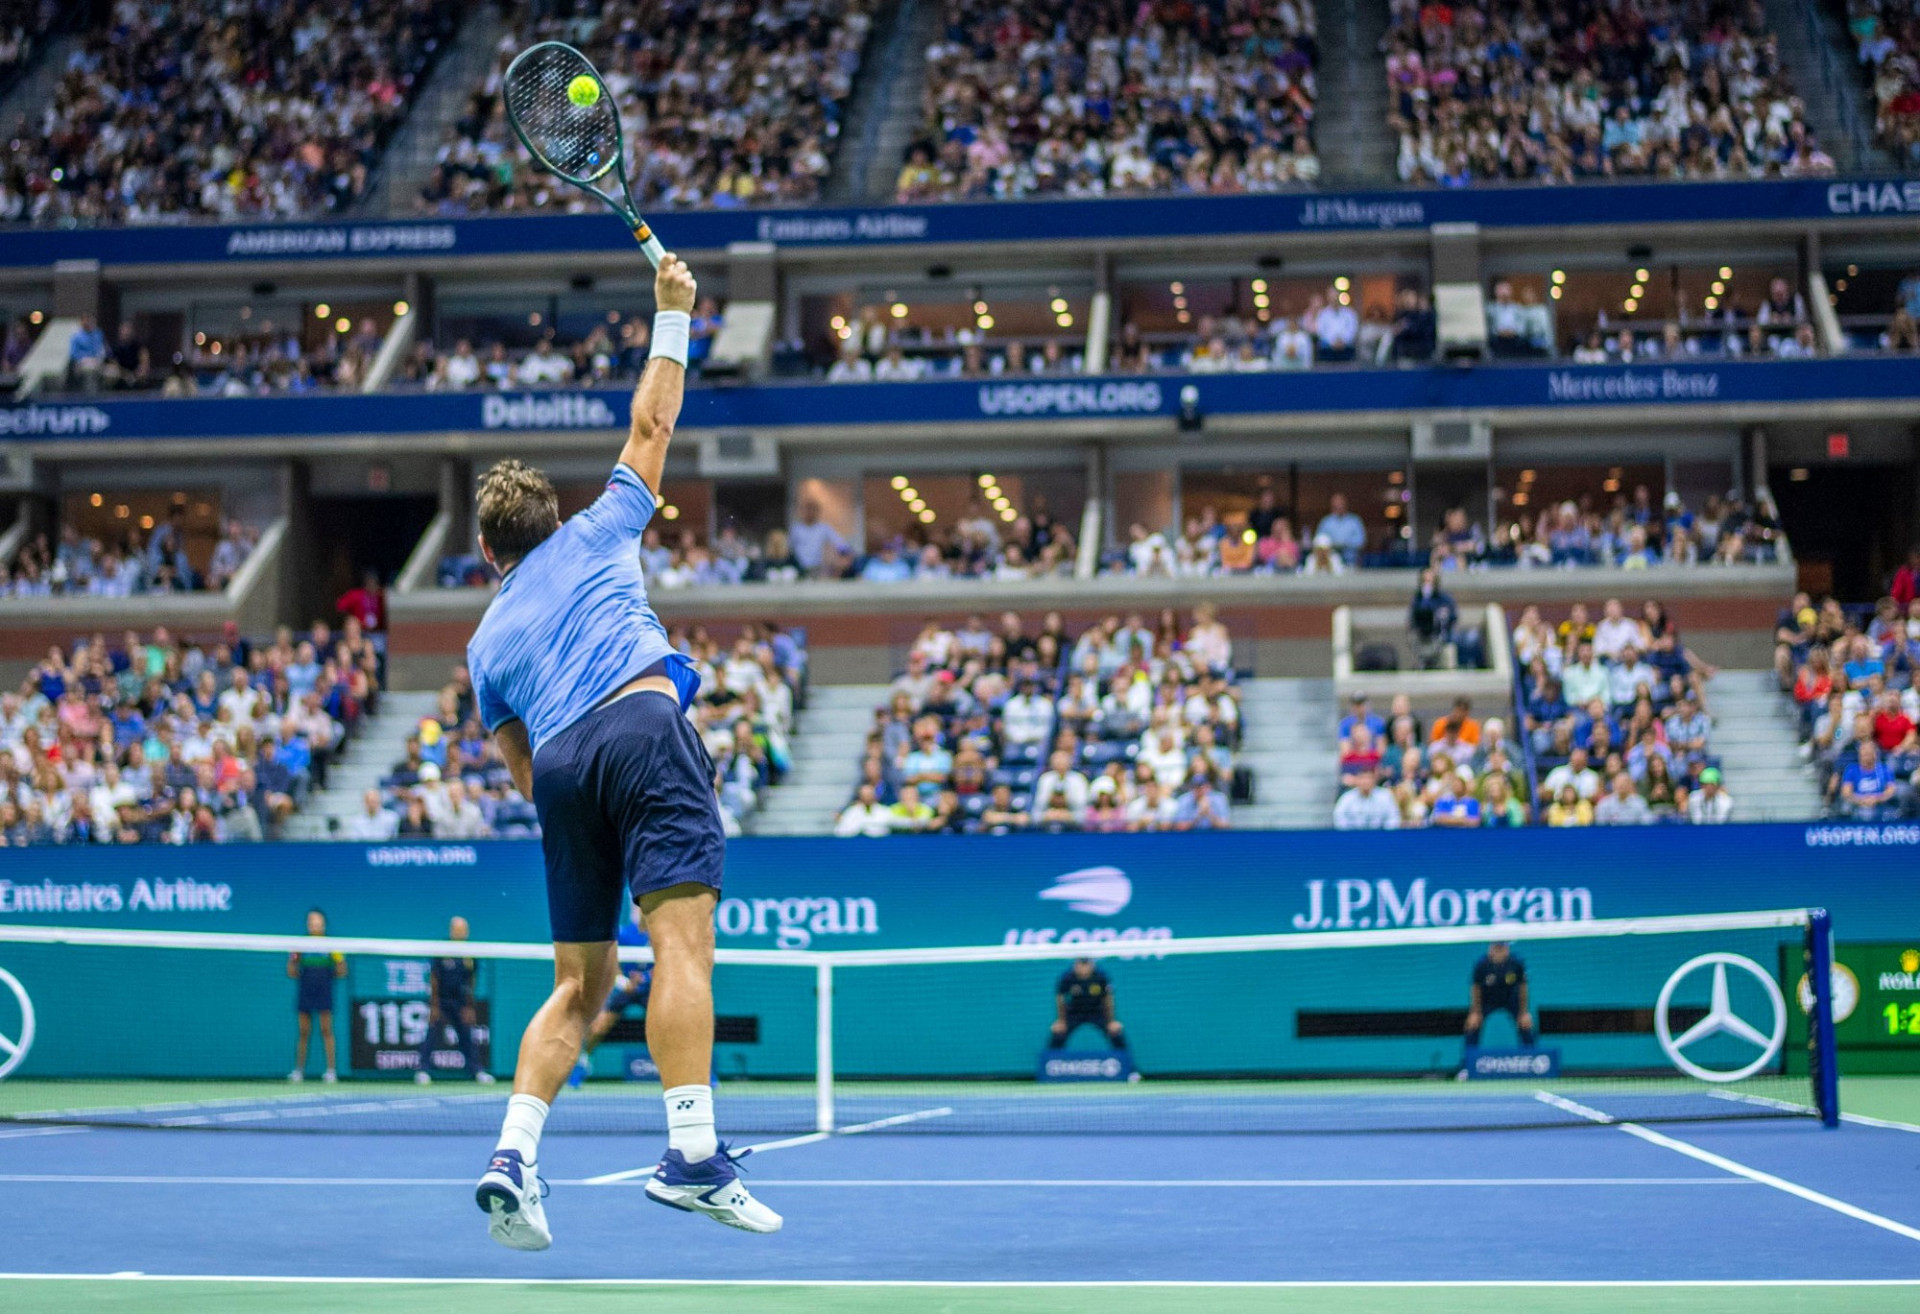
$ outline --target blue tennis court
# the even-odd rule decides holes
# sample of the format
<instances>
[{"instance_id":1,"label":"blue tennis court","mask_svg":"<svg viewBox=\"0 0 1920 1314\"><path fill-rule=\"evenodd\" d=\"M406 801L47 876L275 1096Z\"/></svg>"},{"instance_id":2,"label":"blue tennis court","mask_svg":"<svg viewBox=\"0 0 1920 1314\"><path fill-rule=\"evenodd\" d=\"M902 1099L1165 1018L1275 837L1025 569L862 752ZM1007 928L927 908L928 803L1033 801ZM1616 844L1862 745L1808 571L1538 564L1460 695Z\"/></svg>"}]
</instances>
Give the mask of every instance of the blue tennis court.
<instances>
[{"instance_id":1,"label":"blue tennis court","mask_svg":"<svg viewBox=\"0 0 1920 1314\"><path fill-rule=\"evenodd\" d=\"M1261 1283L1912 1282L1920 1273L1920 1127L1854 1118L1835 1131L1801 1121L1375 1135L925 1135L900 1130L774 1139L748 1163L755 1189L788 1215L782 1234L754 1238L648 1206L640 1190L658 1137L552 1136L542 1152L556 1245L543 1255L512 1254L490 1243L470 1193L487 1141L447 1135L336 1135L51 1125L0 1128L0 1176L10 1200L6 1274L240 1279L874 1283ZM61 1283L10 1283L8 1290L53 1299Z\"/></svg>"}]
</instances>

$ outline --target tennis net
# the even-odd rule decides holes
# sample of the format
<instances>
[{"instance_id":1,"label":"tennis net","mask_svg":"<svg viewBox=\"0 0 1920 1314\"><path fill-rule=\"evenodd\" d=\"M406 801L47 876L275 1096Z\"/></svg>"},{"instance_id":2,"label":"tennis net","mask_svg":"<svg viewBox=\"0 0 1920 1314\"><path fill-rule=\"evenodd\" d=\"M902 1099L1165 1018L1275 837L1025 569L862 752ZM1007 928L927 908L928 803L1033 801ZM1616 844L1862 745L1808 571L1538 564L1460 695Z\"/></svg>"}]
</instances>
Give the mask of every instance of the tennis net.
<instances>
[{"instance_id":1,"label":"tennis net","mask_svg":"<svg viewBox=\"0 0 1920 1314\"><path fill-rule=\"evenodd\" d=\"M1699 916L1410 928L1266 936L833 952L720 949L715 976L719 1120L731 1136L887 1128L981 1133L1348 1133L1837 1115L1829 976L1831 929L1823 912L1788 910ZM521 1032L552 985L548 945L0 927L0 1118L41 1123L360 1133L491 1133L507 1087L473 1085L455 1034L429 1022L428 963L444 955L473 959L477 986L474 1058L488 1071L510 1073ZM664 1128L639 1005L624 1013L594 1058L594 1078L556 1101L549 1134L636 1134ZM297 988L289 962L336 964L332 1003L340 1083L321 1085L318 1036L305 1083L291 1085ZM1792 1009L1807 1013L1806 1045L1788 1045ZM1474 1000L1482 1005L1477 1047L1466 1044ZM423 1062L435 1081L413 1084Z\"/></svg>"}]
</instances>

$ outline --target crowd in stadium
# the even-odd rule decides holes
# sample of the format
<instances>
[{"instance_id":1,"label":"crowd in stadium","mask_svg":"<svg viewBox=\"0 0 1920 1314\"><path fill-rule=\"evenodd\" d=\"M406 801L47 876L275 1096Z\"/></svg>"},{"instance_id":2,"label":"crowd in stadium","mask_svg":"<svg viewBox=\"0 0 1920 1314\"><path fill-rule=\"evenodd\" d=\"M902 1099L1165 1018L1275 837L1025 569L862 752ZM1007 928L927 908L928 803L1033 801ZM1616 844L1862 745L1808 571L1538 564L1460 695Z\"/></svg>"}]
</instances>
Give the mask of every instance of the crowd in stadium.
<instances>
[{"instance_id":1,"label":"crowd in stadium","mask_svg":"<svg viewBox=\"0 0 1920 1314\"><path fill-rule=\"evenodd\" d=\"M1797 594L1779 616L1776 628L1776 672L1798 708L1803 756L1815 767L1829 814L1874 822L1915 814L1916 772L1920 767L1920 691L1914 679L1920 665L1920 549L1916 549L1896 575L1893 590L1873 607L1848 609L1829 597L1816 606L1807 593Z\"/></svg>"},{"instance_id":2,"label":"crowd in stadium","mask_svg":"<svg viewBox=\"0 0 1920 1314\"><path fill-rule=\"evenodd\" d=\"M1920 27L1911 6L1884 0L1850 0L1846 6L1848 30L1854 39L1859 64L1870 80L1875 114L1875 131L1879 143L1894 154L1909 169L1920 164Z\"/></svg>"},{"instance_id":3,"label":"crowd in stadium","mask_svg":"<svg viewBox=\"0 0 1920 1314\"><path fill-rule=\"evenodd\" d=\"M1715 825L1732 819L1734 806L1711 748L1712 725L1705 694L1715 670L1687 650L1662 604L1650 599L1633 615L1619 599L1609 599L1597 621L1584 605L1575 605L1558 625L1547 622L1538 607L1526 607L1512 633L1515 663L1523 669L1514 728L1500 717L1475 718L1470 700L1458 698L1447 712L1426 723L1407 694L1397 694L1382 717L1360 693L1339 726L1341 792L1332 818L1337 828L1572 826L1648 824L1667 820Z\"/></svg>"},{"instance_id":4,"label":"crowd in stadium","mask_svg":"<svg viewBox=\"0 0 1920 1314\"><path fill-rule=\"evenodd\" d=\"M1485 7L1453 6L1442 0L1390 0L1391 25L1383 44L1390 95L1389 126L1399 139L1397 171L1404 182L1457 187L1490 180L1569 182L1598 178L1711 179L1831 175L1836 164L1817 142L1785 70L1764 6L1755 0L1658 0L1631 7L1584 0L1543 7L1530 0L1495 0Z\"/></svg>"},{"instance_id":5,"label":"crowd in stadium","mask_svg":"<svg viewBox=\"0 0 1920 1314\"><path fill-rule=\"evenodd\" d=\"M23 545L10 564L0 560L0 599L63 596L123 597L225 589L258 543L259 532L237 520L227 521L203 568L196 568L191 558L183 509L178 508L163 522L147 516L110 541L83 534L71 523L63 527L56 543L40 533Z\"/></svg>"},{"instance_id":6,"label":"crowd in stadium","mask_svg":"<svg viewBox=\"0 0 1920 1314\"><path fill-rule=\"evenodd\" d=\"M342 825L335 838L352 840L516 838L539 834L534 805L519 794L497 746L480 721L467 668L458 666L439 694L437 705L406 738L404 752L374 789L366 791L360 811ZM690 713L714 764L718 804L729 833L736 834L764 796L789 770L796 701L805 684L805 646L794 634L776 627L749 624L731 645L720 644L701 627L671 631L670 641L695 661L701 687Z\"/></svg>"},{"instance_id":7,"label":"crowd in stadium","mask_svg":"<svg viewBox=\"0 0 1920 1314\"><path fill-rule=\"evenodd\" d=\"M1596 365L1641 363L1717 357L1808 359L1822 354L1804 298L1785 277L1772 279L1766 296L1757 307L1741 307L1731 295L1710 309L1650 325L1610 321L1604 315L1566 352L1557 341L1553 315L1534 286L1524 284L1517 293L1511 280L1496 280L1485 309L1489 351L1495 358L1537 358L1567 355L1575 364Z\"/></svg>"},{"instance_id":8,"label":"crowd in stadium","mask_svg":"<svg viewBox=\"0 0 1920 1314\"><path fill-rule=\"evenodd\" d=\"M363 198L381 151L408 112L414 88L455 32L462 6L455 0L402 0L386 5L357 0L339 7L294 5L272 0L183 0L163 5L117 0L70 60L48 105L11 127L8 160L0 169L0 219L47 223L168 223L197 218L236 220L289 217L345 209Z\"/></svg>"},{"instance_id":9,"label":"crowd in stadium","mask_svg":"<svg viewBox=\"0 0 1920 1314\"><path fill-rule=\"evenodd\" d=\"M569 15L532 3L514 17L495 66L437 152L436 169L418 197L421 208L443 214L545 210L582 212L601 203L539 170L511 136L500 91L506 67L520 50L537 39L567 39L597 65L621 115L628 140L628 174L636 202L645 210L684 206L725 207L814 201L826 176L873 18L869 0L754 1L717 5L683 0L662 4L609 0L589 15Z\"/></svg>"},{"instance_id":10,"label":"crowd in stadium","mask_svg":"<svg viewBox=\"0 0 1920 1314\"><path fill-rule=\"evenodd\" d=\"M1181 831L1231 828L1230 799L1247 788L1234 760L1242 733L1230 635L1210 605L1201 604L1184 627L1168 608L1149 627L1142 614L1111 615L1072 638L1058 613L1049 613L1031 634L1017 612L1004 613L996 630L975 614L956 630L929 619L910 648L907 669L893 681L888 704L876 710L854 796L836 819L836 835L873 838L894 833L963 833Z\"/></svg>"},{"instance_id":11,"label":"crowd in stadium","mask_svg":"<svg viewBox=\"0 0 1920 1314\"><path fill-rule=\"evenodd\" d=\"M0 0L0 92L5 91L24 68L32 61L42 39L58 16L61 7L57 0Z\"/></svg>"},{"instance_id":12,"label":"crowd in stadium","mask_svg":"<svg viewBox=\"0 0 1920 1314\"><path fill-rule=\"evenodd\" d=\"M1274 191L1317 183L1321 170L1311 134L1315 108L1315 10L1303 0L1230 0L1226 3L1123 7L1092 0L1049 0L1012 7L985 0L946 0L942 34L928 49L923 126L897 179L896 196L902 202L1156 193L1219 194Z\"/></svg>"},{"instance_id":13,"label":"crowd in stadium","mask_svg":"<svg viewBox=\"0 0 1920 1314\"><path fill-rule=\"evenodd\" d=\"M355 618L348 618L338 633L322 622L300 637L283 627L270 643L253 644L230 622L217 642L182 639L158 628L145 638L129 630L115 646L98 634L47 654L16 691L0 695L0 845L254 842L273 837L314 787L324 787L328 766L374 704L381 688L381 654Z\"/></svg>"}]
</instances>

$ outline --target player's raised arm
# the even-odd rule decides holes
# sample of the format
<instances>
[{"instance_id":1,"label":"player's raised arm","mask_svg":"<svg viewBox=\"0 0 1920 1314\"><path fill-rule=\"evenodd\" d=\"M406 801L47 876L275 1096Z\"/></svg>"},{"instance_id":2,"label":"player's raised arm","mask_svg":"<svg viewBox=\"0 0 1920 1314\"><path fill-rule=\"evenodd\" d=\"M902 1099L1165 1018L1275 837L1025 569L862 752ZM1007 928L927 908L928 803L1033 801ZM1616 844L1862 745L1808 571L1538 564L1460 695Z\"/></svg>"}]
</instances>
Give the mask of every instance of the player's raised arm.
<instances>
[{"instance_id":1,"label":"player's raised arm","mask_svg":"<svg viewBox=\"0 0 1920 1314\"><path fill-rule=\"evenodd\" d=\"M653 326L651 355L632 400L630 433L619 460L633 469L657 499L666 453L682 405L692 310L698 288L688 266L669 252L657 269L655 287L657 308Z\"/></svg>"}]
</instances>

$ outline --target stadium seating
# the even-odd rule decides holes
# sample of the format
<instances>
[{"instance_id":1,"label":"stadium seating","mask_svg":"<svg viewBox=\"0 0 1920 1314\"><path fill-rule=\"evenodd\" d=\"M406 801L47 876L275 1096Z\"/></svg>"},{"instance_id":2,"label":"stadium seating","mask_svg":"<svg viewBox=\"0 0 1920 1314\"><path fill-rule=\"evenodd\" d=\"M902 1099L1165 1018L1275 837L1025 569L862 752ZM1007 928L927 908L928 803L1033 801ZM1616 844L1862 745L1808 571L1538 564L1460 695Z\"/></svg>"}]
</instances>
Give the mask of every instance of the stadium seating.
<instances>
[{"instance_id":1,"label":"stadium seating","mask_svg":"<svg viewBox=\"0 0 1920 1314\"><path fill-rule=\"evenodd\" d=\"M1053 0L1011 8L984 0L948 0L941 37L927 51L924 125L899 175L896 192L902 202L1059 196L1268 192L1315 184L1321 172L1311 137L1315 105L1315 10L1299 0L1236 0L1232 3L1124 10L1086 0Z\"/></svg>"},{"instance_id":2,"label":"stadium seating","mask_svg":"<svg viewBox=\"0 0 1920 1314\"><path fill-rule=\"evenodd\" d=\"M1836 167L1814 138L1785 72L1763 6L1725 0L1692 6L1665 2L1627 9L1585 0L1544 10L1527 0L1498 0L1484 8L1450 6L1441 0L1392 0L1390 29L1383 44L1390 94L1389 124L1399 138L1397 170L1402 181L1453 186L1495 180L1565 183L1600 178L1701 179L1830 175Z\"/></svg>"},{"instance_id":3,"label":"stadium seating","mask_svg":"<svg viewBox=\"0 0 1920 1314\"><path fill-rule=\"evenodd\" d=\"M0 561L0 598L66 596L121 597L224 589L258 543L259 531L236 520L229 520L202 569L192 562L182 516L169 521L157 524L148 516L144 526L131 524L122 538L109 544L67 525L55 544L43 534L24 545L11 563Z\"/></svg>"},{"instance_id":4,"label":"stadium seating","mask_svg":"<svg viewBox=\"0 0 1920 1314\"><path fill-rule=\"evenodd\" d=\"M1920 607L1912 597L1914 574L1911 564L1903 571L1905 585L1873 606L1846 608L1829 597L1816 605L1806 593L1798 594L1780 614L1776 631L1776 671L1799 713L1803 755L1816 770L1828 815L1863 821L1879 821L1914 815L1916 804L1916 772L1920 770L1920 691L1913 678L1920 669Z\"/></svg>"},{"instance_id":5,"label":"stadium seating","mask_svg":"<svg viewBox=\"0 0 1920 1314\"><path fill-rule=\"evenodd\" d=\"M633 0L608 0L590 17L564 17L530 5L515 17L516 34L504 41L499 63L439 150L436 171L418 198L420 208L443 214L553 210L578 212L600 203L538 171L512 137L497 90L506 65L520 48L539 38L569 39L597 63L618 103L633 153L627 166L634 196L643 209L795 203L816 200L838 141L842 115L873 18L864 0L819 0L815 3L643 4Z\"/></svg>"},{"instance_id":6,"label":"stadium seating","mask_svg":"<svg viewBox=\"0 0 1920 1314\"><path fill-rule=\"evenodd\" d=\"M406 115L414 90L457 27L462 8L455 0L407 0L385 5L359 0L337 7L299 6L267 0L186 0L165 6L118 0L105 20L90 30L39 120L17 132L0 192L0 219L44 223L171 223L199 217L232 220L293 217L343 209L363 198L383 147Z\"/></svg>"},{"instance_id":7,"label":"stadium seating","mask_svg":"<svg viewBox=\"0 0 1920 1314\"><path fill-rule=\"evenodd\" d=\"M1150 630L1141 615L1110 616L1071 639L1058 613L1050 613L1031 635L1016 612L1003 614L997 632L975 615L956 631L929 621L912 646L907 669L892 683L888 705L876 709L854 797L838 818L834 833L846 837L909 833L1014 833L1026 831L1180 831L1231 827L1230 800L1250 797L1251 777L1234 762L1242 731L1230 638L1209 605L1200 606L1184 629L1171 609L1162 611Z\"/></svg>"},{"instance_id":8,"label":"stadium seating","mask_svg":"<svg viewBox=\"0 0 1920 1314\"><path fill-rule=\"evenodd\" d=\"M1870 81L1877 140L1908 169L1920 164L1920 20L1916 20L1912 7L1883 0L1848 0L1845 6L1848 30L1854 39L1859 65Z\"/></svg>"},{"instance_id":9,"label":"stadium seating","mask_svg":"<svg viewBox=\"0 0 1920 1314\"><path fill-rule=\"evenodd\" d=\"M350 618L337 634L320 622L298 639L284 627L270 642L249 642L231 625L220 639L203 641L156 630L144 639L130 630L116 646L97 634L49 652L15 692L0 693L0 845L252 842L277 837L282 824L326 779L328 767L380 695L383 662L380 645Z\"/></svg>"}]
</instances>

